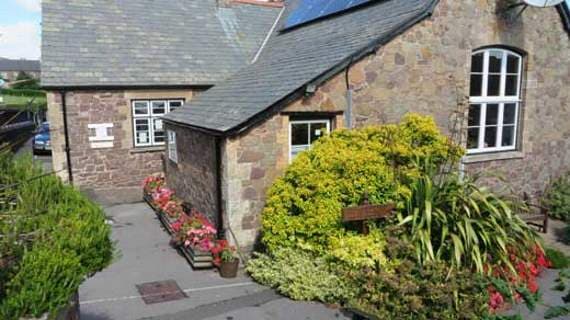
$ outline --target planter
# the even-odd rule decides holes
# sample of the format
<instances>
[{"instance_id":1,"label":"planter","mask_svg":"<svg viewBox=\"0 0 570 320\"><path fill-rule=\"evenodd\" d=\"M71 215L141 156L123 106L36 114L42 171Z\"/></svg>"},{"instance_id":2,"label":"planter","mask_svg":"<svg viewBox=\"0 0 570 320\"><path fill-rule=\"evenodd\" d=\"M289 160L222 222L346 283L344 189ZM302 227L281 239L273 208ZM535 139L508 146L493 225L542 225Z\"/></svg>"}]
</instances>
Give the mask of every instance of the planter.
<instances>
[{"instance_id":1,"label":"planter","mask_svg":"<svg viewBox=\"0 0 570 320\"><path fill-rule=\"evenodd\" d=\"M226 278L235 278L237 275L238 268L239 264L239 260L238 258L234 258L234 260L229 262L222 262L219 268L220 273L221 277Z\"/></svg>"}]
</instances>

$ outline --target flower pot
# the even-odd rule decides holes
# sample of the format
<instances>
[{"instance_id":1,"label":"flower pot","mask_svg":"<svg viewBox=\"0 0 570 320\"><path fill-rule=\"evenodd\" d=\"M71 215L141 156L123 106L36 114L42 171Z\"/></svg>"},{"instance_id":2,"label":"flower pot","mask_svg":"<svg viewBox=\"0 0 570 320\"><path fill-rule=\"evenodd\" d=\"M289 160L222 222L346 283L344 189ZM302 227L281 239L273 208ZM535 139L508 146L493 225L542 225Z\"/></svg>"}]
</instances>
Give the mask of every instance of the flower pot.
<instances>
[{"instance_id":1,"label":"flower pot","mask_svg":"<svg viewBox=\"0 0 570 320\"><path fill-rule=\"evenodd\" d=\"M221 277L226 278L234 278L238 275L237 274L239 263L239 259L235 258L234 259L233 261L226 262L222 262L219 268L220 274Z\"/></svg>"}]
</instances>

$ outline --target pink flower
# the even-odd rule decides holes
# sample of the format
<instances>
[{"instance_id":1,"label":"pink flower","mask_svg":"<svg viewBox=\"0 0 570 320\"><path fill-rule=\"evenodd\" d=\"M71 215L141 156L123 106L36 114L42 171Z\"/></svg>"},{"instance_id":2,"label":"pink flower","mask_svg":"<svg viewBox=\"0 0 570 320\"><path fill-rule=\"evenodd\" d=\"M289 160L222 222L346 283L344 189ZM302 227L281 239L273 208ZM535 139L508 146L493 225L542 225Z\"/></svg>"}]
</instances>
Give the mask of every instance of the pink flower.
<instances>
[{"instance_id":1,"label":"pink flower","mask_svg":"<svg viewBox=\"0 0 570 320\"><path fill-rule=\"evenodd\" d=\"M502 295L498 292L494 292L491 296L490 298L489 305L492 310L495 310L499 308L503 305L504 301L504 299Z\"/></svg>"}]
</instances>

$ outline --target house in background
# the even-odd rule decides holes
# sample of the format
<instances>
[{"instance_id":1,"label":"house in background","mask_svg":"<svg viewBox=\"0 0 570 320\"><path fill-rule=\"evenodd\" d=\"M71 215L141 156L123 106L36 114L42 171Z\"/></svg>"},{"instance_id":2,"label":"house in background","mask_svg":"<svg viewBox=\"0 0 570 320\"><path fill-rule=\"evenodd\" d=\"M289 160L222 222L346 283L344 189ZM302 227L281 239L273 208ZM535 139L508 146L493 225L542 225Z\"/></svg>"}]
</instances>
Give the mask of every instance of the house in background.
<instances>
[{"instance_id":1,"label":"house in background","mask_svg":"<svg viewBox=\"0 0 570 320\"><path fill-rule=\"evenodd\" d=\"M88 0L71 1L61 0L43 0L42 5L42 85L48 92L48 117L52 130L53 166L59 175L103 203L139 201L141 197L140 182L149 174L163 170L162 156L166 137L161 118L250 63L260 48L279 12L281 5L266 1L238 0L133 0L118 1Z\"/></svg>"},{"instance_id":2,"label":"house in background","mask_svg":"<svg viewBox=\"0 0 570 320\"><path fill-rule=\"evenodd\" d=\"M257 238L266 191L294 157L332 129L398 122L408 111L432 115L442 130L461 139L469 154L462 161L467 172L491 171L505 174L517 192L541 193L550 179L570 169L570 92L564 89L570 78L569 7L524 8L506 0L388 0L326 1L287 0L283 3L257 0L128 0L117 2L98 0L44 0L43 5L43 38L42 85L49 90L48 96L55 170L85 191L106 203L140 200L140 181L149 173L165 170L169 186L224 228L231 227L243 247L251 247Z\"/></svg>"},{"instance_id":3,"label":"house in background","mask_svg":"<svg viewBox=\"0 0 570 320\"><path fill-rule=\"evenodd\" d=\"M17 79L18 75L25 74L32 78L36 79L40 79L41 72L40 67L40 61L38 60L12 59L0 58L0 78L8 82L13 81Z\"/></svg>"},{"instance_id":4,"label":"house in background","mask_svg":"<svg viewBox=\"0 0 570 320\"><path fill-rule=\"evenodd\" d=\"M168 184L179 194L235 233L242 247L251 247L258 235L266 191L294 157L327 132L339 128L397 122L409 111L433 116L443 131L460 139L469 152L462 162L467 173L494 172L505 175L516 192L539 194L551 178L570 170L570 92L565 89L570 80L570 40L565 29L568 7L524 8L503 0L427 0L345 1L345 7L326 6L324 1L290 0L286 5L257 60L165 117L168 138L166 172ZM485 183L497 183L491 177Z\"/></svg>"}]
</instances>

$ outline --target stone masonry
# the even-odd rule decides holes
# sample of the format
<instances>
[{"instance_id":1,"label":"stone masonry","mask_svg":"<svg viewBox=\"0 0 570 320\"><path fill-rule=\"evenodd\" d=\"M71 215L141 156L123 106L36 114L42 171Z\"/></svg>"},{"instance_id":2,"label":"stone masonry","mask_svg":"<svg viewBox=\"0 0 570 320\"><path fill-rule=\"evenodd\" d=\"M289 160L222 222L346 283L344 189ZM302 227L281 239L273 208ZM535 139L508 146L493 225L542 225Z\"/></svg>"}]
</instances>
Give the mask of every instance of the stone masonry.
<instances>
[{"instance_id":1,"label":"stone masonry","mask_svg":"<svg viewBox=\"0 0 570 320\"><path fill-rule=\"evenodd\" d=\"M458 107L458 101L464 101L469 92L469 78L471 53L480 47L501 45L513 47L528 53L525 57L520 147L516 152L501 153L464 157L467 172L504 176L509 182L500 184L520 194L524 191L536 194L543 190L551 177L555 177L570 169L570 113L570 92L563 89L570 80L570 41L554 8L541 9L529 8L519 17L515 11L505 11L504 7L509 1L497 0L457 1L453 0L441 0L438 5L433 17L418 24L383 47L375 54L364 58L349 68L349 85L354 90L353 105L356 126L398 122L405 113L414 112L432 115L444 132L451 133L454 124L464 125L461 115L467 111ZM227 140L224 156L223 196L226 216L242 247L252 247L258 234L261 215L267 190L288 164L289 117L286 112L271 116L267 121L239 136ZM346 111L346 86L344 71L322 85L312 97L301 99L288 106L285 111L307 112L320 111ZM343 117L336 115L334 127L343 127ZM481 182L493 185L498 185L496 178L488 177Z\"/></svg>"},{"instance_id":2,"label":"stone masonry","mask_svg":"<svg viewBox=\"0 0 570 320\"><path fill-rule=\"evenodd\" d=\"M188 100L192 98L193 91L156 90L134 91L102 91L86 90L67 92L66 97L71 162L74 184L86 193L103 204L141 201L141 182L147 175L164 170L162 158L164 147L144 148L134 148L133 127L131 100L137 99L184 98ZM68 180L61 98L60 93L48 92L48 118L52 130L53 168L63 180ZM90 131L87 125L101 123L112 123L113 127L108 134L114 137L113 148L92 149L89 139Z\"/></svg>"}]
</instances>

